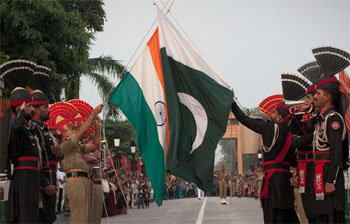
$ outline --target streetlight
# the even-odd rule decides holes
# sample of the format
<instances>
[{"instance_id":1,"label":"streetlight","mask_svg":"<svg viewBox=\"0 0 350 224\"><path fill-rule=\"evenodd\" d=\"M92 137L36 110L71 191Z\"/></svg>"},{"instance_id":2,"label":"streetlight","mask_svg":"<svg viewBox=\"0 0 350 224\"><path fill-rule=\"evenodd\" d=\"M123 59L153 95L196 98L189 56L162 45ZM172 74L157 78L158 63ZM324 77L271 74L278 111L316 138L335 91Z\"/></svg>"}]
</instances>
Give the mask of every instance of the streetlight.
<instances>
[{"instance_id":1,"label":"streetlight","mask_svg":"<svg viewBox=\"0 0 350 224\"><path fill-rule=\"evenodd\" d=\"M115 163L117 169L119 169L119 158L118 153L119 149L118 149L120 145L120 139L116 138L115 140L114 138L114 145L116 148Z\"/></svg>"},{"instance_id":2,"label":"streetlight","mask_svg":"<svg viewBox=\"0 0 350 224\"><path fill-rule=\"evenodd\" d=\"M135 141L132 141L130 144L131 151L132 155L132 172L135 173L135 160L136 146Z\"/></svg>"},{"instance_id":3,"label":"streetlight","mask_svg":"<svg viewBox=\"0 0 350 224\"><path fill-rule=\"evenodd\" d=\"M257 156L259 161L259 167L260 167L262 159L262 150L259 148L257 152Z\"/></svg>"}]
</instances>

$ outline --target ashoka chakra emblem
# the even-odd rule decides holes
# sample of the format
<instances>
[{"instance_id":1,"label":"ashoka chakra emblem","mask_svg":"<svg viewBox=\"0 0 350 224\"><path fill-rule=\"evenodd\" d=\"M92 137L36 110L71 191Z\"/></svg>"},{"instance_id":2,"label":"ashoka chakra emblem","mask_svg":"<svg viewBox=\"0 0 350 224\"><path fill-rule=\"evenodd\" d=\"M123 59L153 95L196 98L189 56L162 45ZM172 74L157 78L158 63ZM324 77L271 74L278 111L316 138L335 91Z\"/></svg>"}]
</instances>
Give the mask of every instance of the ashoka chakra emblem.
<instances>
[{"instance_id":1,"label":"ashoka chakra emblem","mask_svg":"<svg viewBox=\"0 0 350 224\"><path fill-rule=\"evenodd\" d=\"M165 124L166 120L165 104L161 101L157 101L155 104L155 115L157 126L163 126Z\"/></svg>"}]
</instances>

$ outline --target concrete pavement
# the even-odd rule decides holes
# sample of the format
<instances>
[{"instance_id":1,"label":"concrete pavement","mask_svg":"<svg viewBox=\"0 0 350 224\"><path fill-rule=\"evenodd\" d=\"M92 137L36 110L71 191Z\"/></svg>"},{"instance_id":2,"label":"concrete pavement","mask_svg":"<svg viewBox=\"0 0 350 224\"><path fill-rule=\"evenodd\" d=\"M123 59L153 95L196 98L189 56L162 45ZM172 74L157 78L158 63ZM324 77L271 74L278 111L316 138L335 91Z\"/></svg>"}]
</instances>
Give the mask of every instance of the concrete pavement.
<instances>
[{"instance_id":1,"label":"concrete pavement","mask_svg":"<svg viewBox=\"0 0 350 224\"><path fill-rule=\"evenodd\" d=\"M197 224L228 224L232 223L247 224L257 224L263 223L263 219L262 212L259 201L252 198L239 198L235 197L231 198L226 198L230 205L221 205L219 197L209 197L204 200L199 200L196 198L170 200L164 201L162 207L157 207L155 203L152 203L148 209L130 209L126 215L120 215L102 219L102 223L107 224L111 223L126 224ZM68 216L60 215L55 223L68 223Z\"/></svg>"}]
</instances>

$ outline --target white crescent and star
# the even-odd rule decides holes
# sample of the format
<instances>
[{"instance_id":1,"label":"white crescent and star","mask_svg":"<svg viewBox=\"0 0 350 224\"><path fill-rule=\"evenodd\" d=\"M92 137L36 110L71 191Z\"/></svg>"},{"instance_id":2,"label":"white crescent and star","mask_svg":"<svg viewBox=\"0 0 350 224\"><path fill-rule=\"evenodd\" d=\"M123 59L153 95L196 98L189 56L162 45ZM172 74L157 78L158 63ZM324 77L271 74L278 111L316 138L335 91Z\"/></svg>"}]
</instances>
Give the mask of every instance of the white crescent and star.
<instances>
[{"instance_id":1,"label":"white crescent and star","mask_svg":"<svg viewBox=\"0 0 350 224\"><path fill-rule=\"evenodd\" d=\"M198 100L196 99L192 96L188 94L184 93L178 93L179 101L189 109L193 115L195 121L196 127L196 136L194 141L192 145L192 149L190 153L193 153L202 143L204 139L208 126L208 118L205 110Z\"/></svg>"}]
</instances>

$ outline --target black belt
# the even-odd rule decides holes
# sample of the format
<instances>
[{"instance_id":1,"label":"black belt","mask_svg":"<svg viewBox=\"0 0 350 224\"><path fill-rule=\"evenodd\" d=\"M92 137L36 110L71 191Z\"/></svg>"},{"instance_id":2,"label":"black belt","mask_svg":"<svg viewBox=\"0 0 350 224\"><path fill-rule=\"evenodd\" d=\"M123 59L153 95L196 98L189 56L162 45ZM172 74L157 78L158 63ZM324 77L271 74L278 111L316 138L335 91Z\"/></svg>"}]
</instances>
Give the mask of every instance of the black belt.
<instances>
[{"instance_id":1,"label":"black belt","mask_svg":"<svg viewBox=\"0 0 350 224\"><path fill-rule=\"evenodd\" d=\"M314 158L314 157L313 153L305 153L301 154L298 154L297 157L298 160L313 160Z\"/></svg>"},{"instance_id":2,"label":"black belt","mask_svg":"<svg viewBox=\"0 0 350 224\"><path fill-rule=\"evenodd\" d=\"M290 168L290 166L285 164L268 164L270 165L265 165L263 166L264 170L273 169L284 169L289 170Z\"/></svg>"},{"instance_id":3,"label":"black belt","mask_svg":"<svg viewBox=\"0 0 350 224\"><path fill-rule=\"evenodd\" d=\"M72 178L83 177L88 178L88 173L84 171L68 171L67 174L67 178Z\"/></svg>"},{"instance_id":4,"label":"black belt","mask_svg":"<svg viewBox=\"0 0 350 224\"><path fill-rule=\"evenodd\" d=\"M38 163L38 161L16 161L14 165L16 167L28 167L39 168Z\"/></svg>"},{"instance_id":5,"label":"black belt","mask_svg":"<svg viewBox=\"0 0 350 224\"><path fill-rule=\"evenodd\" d=\"M322 160L330 160L330 153L322 153L320 154L314 154L314 157L315 161Z\"/></svg>"}]
</instances>

